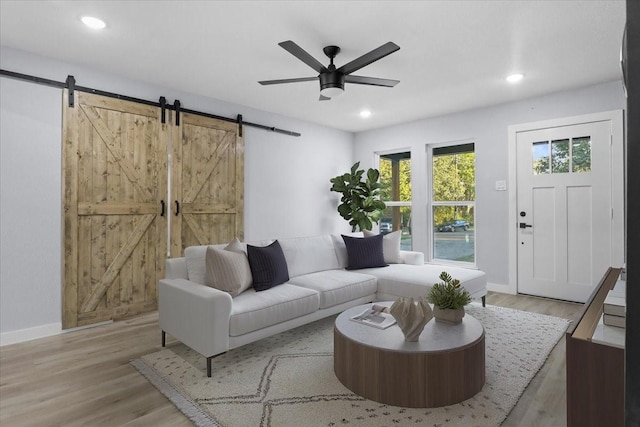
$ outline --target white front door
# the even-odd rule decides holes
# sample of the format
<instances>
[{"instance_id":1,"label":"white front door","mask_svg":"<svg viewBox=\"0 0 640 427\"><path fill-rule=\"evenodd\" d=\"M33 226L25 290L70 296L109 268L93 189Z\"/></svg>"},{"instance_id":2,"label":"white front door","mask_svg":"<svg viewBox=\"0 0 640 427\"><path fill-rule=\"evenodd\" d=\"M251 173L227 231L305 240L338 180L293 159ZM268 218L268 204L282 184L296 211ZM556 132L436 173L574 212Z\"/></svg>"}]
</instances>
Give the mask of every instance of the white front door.
<instances>
[{"instance_id":1,"label":"white front door","mask_svg":"<svg viewBox=\"0 0 640 427\"><path fill-rule=\"evenodd\" d=\"M613 262L613 209L612 192L612 140L611 123L607 121L595 122L518 132L516 138L517 172L517 266L518 292L528 294L572 301L585 302L602 275Z\"/></svg>"}]
</instances>

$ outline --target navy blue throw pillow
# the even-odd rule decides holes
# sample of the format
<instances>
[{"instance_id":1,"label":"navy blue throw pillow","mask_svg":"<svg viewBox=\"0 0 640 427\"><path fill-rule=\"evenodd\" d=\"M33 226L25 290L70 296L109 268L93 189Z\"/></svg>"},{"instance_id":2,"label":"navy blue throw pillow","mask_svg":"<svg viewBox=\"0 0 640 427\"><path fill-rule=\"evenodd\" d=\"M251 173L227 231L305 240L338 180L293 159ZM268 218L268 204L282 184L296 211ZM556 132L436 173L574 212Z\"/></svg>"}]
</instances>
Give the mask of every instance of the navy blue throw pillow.
<instances>
[{"instance_id":1,"label":"navy blue throw pillow","mask_svg":"<svg viewBox=\"0 0 640 427\"><path fill-rule=\"evenodd\" d=\"M347 270L352 270L377 267L385 267L389 265L384 262L383 245L383 235L379 234L374 236L361 238L353 237L342 235L347 250L348 258L348 263Z\"/></svg>"},{"instance_id":2,"label":"navy blue throw pillow","mask_svg":"<svg viewBox=\"0 0 640 427\"><path fill-rule=\"evenodd\" d=\"M289 279L289 275L285 257L278 241L277 240L268 246L262 247L247 245L247 251L248 259L253 279L253 286L256 291L261 291L269 289L277 285L287 282Z\"/></svg>"}]
</instances>

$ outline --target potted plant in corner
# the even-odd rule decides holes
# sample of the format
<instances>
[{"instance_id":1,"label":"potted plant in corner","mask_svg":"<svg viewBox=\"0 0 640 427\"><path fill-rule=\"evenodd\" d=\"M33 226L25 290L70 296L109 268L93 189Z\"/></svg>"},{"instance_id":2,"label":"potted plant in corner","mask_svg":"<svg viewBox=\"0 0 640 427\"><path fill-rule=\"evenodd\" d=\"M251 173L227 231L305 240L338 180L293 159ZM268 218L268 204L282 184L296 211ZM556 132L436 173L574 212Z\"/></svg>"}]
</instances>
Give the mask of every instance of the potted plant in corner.
<instances>
[{"instance_id":1,"label":"potted plant in corner","mask_svg":"<svg viewBox=\"0 0 640 427\"><path fill-rule=\"evenodd\" d=\"M442 282L434 284L430 291L427 294L427 299L434 304L433 314L437 321L455 324L460 323L465 314L464 306L471 302L471 297L467 290L462 287L458 279L454 279L444 270L439 277Z\"/></svg>"},{"instance_id":2,"label":"potted plant in corner","mask_svg":"<svg viewBox=\"0 0 640 427\"><path fill-rule=\"evenodd\" d=\"M352 227L352 231L357 231L358 227L362 231L372 229L373 223L378 223L386 206L384 202L380 199L380 191L383 185L378 182L380 175L379 170L372 168L367 169L366 180L363 180L364 173L363 169L357 170L361 162L356 162L351 168L350 172L335 177L329 180L332 184L331 190L342 194L341 203L338 207L338 212Z\"/></svg>"}]
</instances>

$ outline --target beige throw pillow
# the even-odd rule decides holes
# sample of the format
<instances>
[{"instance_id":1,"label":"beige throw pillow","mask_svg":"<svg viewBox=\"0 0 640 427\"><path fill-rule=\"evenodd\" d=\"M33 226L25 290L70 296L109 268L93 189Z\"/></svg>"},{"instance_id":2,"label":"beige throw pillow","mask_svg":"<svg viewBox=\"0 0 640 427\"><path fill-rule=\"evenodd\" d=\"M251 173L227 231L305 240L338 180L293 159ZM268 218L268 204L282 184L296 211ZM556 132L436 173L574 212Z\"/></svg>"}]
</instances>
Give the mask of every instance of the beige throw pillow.
<instances>
[{"instance_id":1,"label":"beige throw pillow","mask_svg":"<svg viewBox=\"0 0 640 427\"><path fill-rule=\"evenodd\" d=\"M400 250L401 230L398 230L391 233L385 234L383 237L383 249L384 259L385 263L390 264L395 264L402 263L400 256ZM375 236L376 233L366 230L363 231L364 237L368 237Z\"/></svg>"},{"instance_id":2,"label":"beige throw pillow","mask_svg":"<svg viewBox=\"0 0 640 427\"><path fill-rule=\"evenodd\" d=\"M243 252L237 252L229 250L223 250L208 246L206 254L206 262L207 276L210 281L207 285L229 293L233 298L251 287L253 281L247 255Z\"/></svg>"},{"instance_id":3,"label":"beige throw pillow","mask_svg":"<svg viewBox=\"0 0 640 427\"><path fill-rule=\"evenodd\" d=\"M226 249L224 250L240 253L247 254L246 244L245 246L236 236L224 249Z\"/></svg>"}]
</instances>

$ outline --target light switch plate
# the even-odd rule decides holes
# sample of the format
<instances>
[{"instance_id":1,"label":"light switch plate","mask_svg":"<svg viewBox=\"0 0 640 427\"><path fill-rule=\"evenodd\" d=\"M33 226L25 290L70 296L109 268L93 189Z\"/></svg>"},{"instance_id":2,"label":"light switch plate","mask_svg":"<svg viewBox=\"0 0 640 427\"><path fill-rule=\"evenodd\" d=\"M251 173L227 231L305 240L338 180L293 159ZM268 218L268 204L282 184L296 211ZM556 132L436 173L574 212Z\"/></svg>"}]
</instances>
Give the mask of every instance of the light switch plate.
<instances>
[{"instance_id":1,"label":"light switch plate","mask_svg":"<svg viewBox=\"0 0 640 427\"><path fill-rule=\"evenodd\" d=\"M495 190L498 191L506 191L507 189L507 184L505 180L499 180L495 182Z\"/></svg>"}]
</instances>

